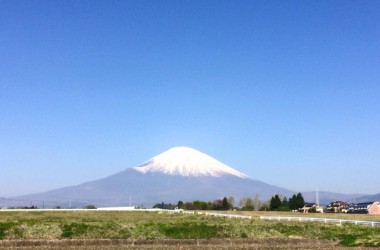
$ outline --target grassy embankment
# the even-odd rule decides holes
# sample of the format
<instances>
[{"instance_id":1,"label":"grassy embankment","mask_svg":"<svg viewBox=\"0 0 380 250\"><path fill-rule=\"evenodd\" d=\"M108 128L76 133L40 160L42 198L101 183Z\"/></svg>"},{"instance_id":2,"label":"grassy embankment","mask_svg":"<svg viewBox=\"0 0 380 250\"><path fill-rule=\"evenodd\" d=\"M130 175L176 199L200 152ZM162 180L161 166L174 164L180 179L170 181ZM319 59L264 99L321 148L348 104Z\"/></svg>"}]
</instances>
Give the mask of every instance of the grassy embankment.
<instances>
[{"instance_id":1,"label":"grassy embankment","mask_svg":"<svg viewBox=\"0 0 380 250\"><path fill-rule=\"evenodd\" d=\"M250 219L235 219L219 218L201 215L178 214L154 212L116 212L94 211L79 212L47 211L45 212L0 212L0 240L7 240L21 239L25 240L40 239L48 240L61 239L135 239L139 240L150 239L262 239L319 239L336 240L345 246L355 246L359 245L370 246L380 246L380 227L358 226L351 224L340 225L327 223L309 222L267 221L258 219L260 215L304 216L303 214L293 213L251 212L240 212L254 217ZM310 214L305 216L380 221L380 216L335 214Z\"/></svg>"}]
</instances>

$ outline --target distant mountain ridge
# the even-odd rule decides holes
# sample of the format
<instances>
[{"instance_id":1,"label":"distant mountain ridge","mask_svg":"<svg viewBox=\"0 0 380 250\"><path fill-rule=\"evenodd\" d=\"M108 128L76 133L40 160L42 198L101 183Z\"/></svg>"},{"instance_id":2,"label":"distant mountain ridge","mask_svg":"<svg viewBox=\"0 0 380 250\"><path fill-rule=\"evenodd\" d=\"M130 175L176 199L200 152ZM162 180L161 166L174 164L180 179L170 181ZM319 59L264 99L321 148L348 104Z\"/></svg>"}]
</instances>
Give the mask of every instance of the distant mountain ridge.
<instances>
[{"instance_id":1,"label":"distant mountain ridge","mask_svg":"<svg viewBox=\"0 0 380 250\"><path fill-rule=\"evenodd\" d=\"M180 200L185 201L203 200L210 201L232 195L237 203L241 197L254 197L257 193L262 201L269 200L273 195L278 194L289 197L298 192L255 180L207 155L191 148L185 147L177 147L168 150L135 167L128 168L120 172L102 179L87 182L79 185L56 189L46 192L21 196L0 200L0 207L8 206L33 205L40 207L82 207L89 204L97 206L124 206L128 205L149 206L159 202L176 203ZM320 203L325 205L334 200L342 200L346 201L355 198L365 197L365 195L349 195L319 191ZM316 196L315 192L302 192L306 201L314 202Z\"/></svg>"},{"instance_id":2,"label":"distant mountain ridge","mask_svg":"<svg viewBox=\"0 0 380 250\"><path fill-rule=\"evenodd\" d=\"M243 197L259 195L262 200L269 199L273 194L280 193L288 196L294 193L290 190L251 179L246 175L224 164L209 156L194 149L186 147L176 147L154 157L139 166L130 168L105 178L84 183L79 185L52 190L47 192L16 197L15 200L39 202L39 208L42 202L46 206L82 206L90 203L99 206L128 206L131 199L133 205L152 205L158 202L171 202L201 200L213 200L233 195L237 201Z\"/></svg>"},{"instance_id":3,"label":"distant mountain ridge","mask_svg":"<svg viewBox=\"0 0 380 250\"><path fill-rule=\"evenodd\" d=\"M372 195L366 195L355 197L354 198L353 202L363 202L376 201L380 201L380 193Z\"/></svg>"},{"instance_id":4,"label":"distant mountain ridge","mask_svg":"<svg viewBox=\"0 0 380 250\"><path fill-rule=\"evenodd\" d=\"M329 204L330 202L339 200L351 203L349 202L355 202L353 201L359 202L359 200L364 200L366 195L364 194L345 194L333 192L323 191L318 191L319 201L320 205L324 205L325 206ZM316 191L308 191L306 192L302 192L305 201L312 202L317 202L316 199Z\"/></svg>"}]
</instances>

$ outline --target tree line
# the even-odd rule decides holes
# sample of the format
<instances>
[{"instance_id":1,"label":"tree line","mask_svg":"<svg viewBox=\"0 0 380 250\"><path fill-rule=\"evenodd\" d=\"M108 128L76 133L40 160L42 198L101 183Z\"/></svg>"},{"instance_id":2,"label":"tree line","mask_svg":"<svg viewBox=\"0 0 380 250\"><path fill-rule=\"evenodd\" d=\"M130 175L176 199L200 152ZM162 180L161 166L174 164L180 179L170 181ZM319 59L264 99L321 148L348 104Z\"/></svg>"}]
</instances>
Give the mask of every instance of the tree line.
<instances>
[{"instance_id":1,"label":"tree line","mask_svg":"<svg viewBox=\"0 0 380 250\"><path fill-rule=\"evenodd\" d=\"M176 208L180 209L193 210L229 210L233 209L234 198L232 197L227 198L227 197L222 198L224 199L220 199L213 201L206 201L196 200L192 202L186 202L180 201L179 200L177 204L165 204L164 202L155 204L152 208L170 209L174 209Z\"/></svg>"},{"instance_id":2,"label":"tree line","mask_svg":"<svg viewBox=\"0 0 380 250\"><path fill-rule=\"evenodd\" d=\"M253 197L244 197L239 200L238 206L234 206L235 200L232 196L212 201L206 201L196 200L192 202L188 202L178 201L178 204L164 203L164 202L155 204L153 208L169 209L173 209L177 208L179 209L194 210L231 210L254 211L252 210L261 211L284 211L297 210L303 207L305 203L304 199L301 193L298 193L289 198L285 197L282 198L277 194L270 199L270 200L266 202L262 202L257 194Z\"/></svg>"},{"instance_id":3,"label":"tree line","mask_svg":"<svg viewBox=\"0 0 380 250\"><path fill-rule=\"evenodd\" d=\"M296 194L298 195L294 194L291 198L287 199L285 195L282 200L279 195L272 196L269 206L269 210L274 211L290 211L297 210L303 207L305 203L304 199L301 193Z\"/></svg>"}]
</instances>

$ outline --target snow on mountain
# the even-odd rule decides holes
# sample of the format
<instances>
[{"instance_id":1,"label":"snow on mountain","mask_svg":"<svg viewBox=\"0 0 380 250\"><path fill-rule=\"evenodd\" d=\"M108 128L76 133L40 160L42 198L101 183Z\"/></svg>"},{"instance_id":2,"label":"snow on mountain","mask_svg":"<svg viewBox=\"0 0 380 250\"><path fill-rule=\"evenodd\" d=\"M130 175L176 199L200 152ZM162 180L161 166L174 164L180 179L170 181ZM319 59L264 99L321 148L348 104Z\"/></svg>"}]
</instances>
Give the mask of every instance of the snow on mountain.
<instances>
[{"instance_id":1,"label":"snow on mountain","mask_svg":"<svg viewBox=\"0 0 380 250\"><path fill-rule=\"evenodd\" d=\"M149 173L160 173L170 175L190 176L195 177L206 176L219 177L225 175L231 175L245 179L250 177L246 175L197 150L187 147L174 147L165 152L158 155L152 158L146 162L132 169L144 174Z\"/></svg>"}]
</instances>

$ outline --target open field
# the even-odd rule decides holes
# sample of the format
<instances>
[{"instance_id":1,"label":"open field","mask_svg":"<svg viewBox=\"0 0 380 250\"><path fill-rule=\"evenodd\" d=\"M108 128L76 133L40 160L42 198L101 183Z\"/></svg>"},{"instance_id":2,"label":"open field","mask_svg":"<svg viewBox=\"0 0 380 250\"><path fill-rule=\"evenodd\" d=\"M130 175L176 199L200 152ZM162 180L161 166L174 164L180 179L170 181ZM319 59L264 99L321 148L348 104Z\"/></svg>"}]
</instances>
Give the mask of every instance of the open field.
<instances>
[{"instance_id":1,"label":"open field","mask_svg":"<svg viewBox=\"0 0 380 250\"><path fill-rule=\"evenodd\" d=\"M259 220L260 215L275 216L302 216L346 219L380 221L380 216L341 214L308 214L276 212L233 212L252 216L252 219L232 219L190 214L137 211L57 211L49 212L0 212L0 247L17 247L17 249L41 249L42 245L46 249L57 249L62 244L73 249L89 249L101 243L103 249L131 249L135 248L158 249L178 249L178 244L183 249L193 249L199 247L211 249L225 247L230 249L259 248L276 249L299 248L297 249L336 248L336 244L343 246L380 246L380 227L373 227L348 224L326 224L318 222L271 221Z\"/></svg>"}]
</instances>

